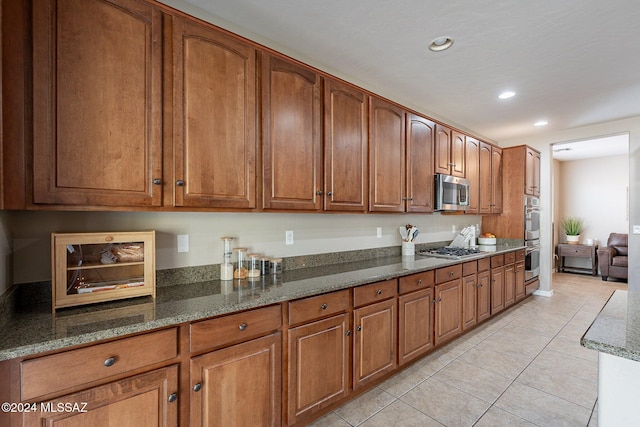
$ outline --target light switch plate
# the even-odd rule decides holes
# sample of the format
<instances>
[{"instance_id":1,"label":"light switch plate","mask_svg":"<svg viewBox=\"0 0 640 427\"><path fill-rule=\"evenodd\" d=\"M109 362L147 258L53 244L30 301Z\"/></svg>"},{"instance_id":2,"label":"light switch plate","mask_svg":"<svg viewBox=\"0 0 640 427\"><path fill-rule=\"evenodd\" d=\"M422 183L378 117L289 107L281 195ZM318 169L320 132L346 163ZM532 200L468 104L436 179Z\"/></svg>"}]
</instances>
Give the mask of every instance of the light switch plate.
<instances>
[{"instance_id":1,"label":"light switch plate","mask_svg":"<svg viewBox=\"0 0 640 427\"><path fill-rule=\"evenodd\" d=\"M633 225L633 234L640 234L640 225Z\"/></svg>"},{"instance_id":2,"label":"light switch plate","mask_svg":"<svg viewBox=\"0 0 640 427\"><path fill-rule=\"evenodd\" d=\"M288 245L293 245L294 243L294 234L293 230L289 230L285 231L285 244Z\"/></svg>"},{"instance_id":3,"label":"light switch plate","mask_svg":"<svg viewBox=\"0 0 640 427\"><path fill-rule=\"evenodd\" d=\"M377 232L376 230L377 235L376 233L377 238L382 238L382 227L377 227Z\"/></svg>"},{"instance_id":4,"label":"light switch plate","mask_svg":"<svg viewBox=\"0 0 640 427\"><path fill-rule=\"evenodd\" d=\"M177 252L181 253L182 252L189 252L189 235L178 235L177 238Z\"/></svg>"}]
</instances>

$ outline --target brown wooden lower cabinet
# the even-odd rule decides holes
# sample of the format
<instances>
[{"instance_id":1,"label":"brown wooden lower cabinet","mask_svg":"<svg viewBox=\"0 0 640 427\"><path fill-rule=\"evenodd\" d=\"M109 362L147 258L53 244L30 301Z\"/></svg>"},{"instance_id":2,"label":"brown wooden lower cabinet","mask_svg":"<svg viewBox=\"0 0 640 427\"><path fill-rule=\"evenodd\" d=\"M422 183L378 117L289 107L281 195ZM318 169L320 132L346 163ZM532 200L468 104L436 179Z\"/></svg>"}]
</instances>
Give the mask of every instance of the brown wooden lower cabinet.
<instances>
[{"instance_id":1,"label":"brown wooden lower cabinet","mask_svg":"<svg viewBox=\"0 0 640 427\"><path fill-rule=\"evenodd\" d=\"M489 269L478 273L477 288L477 319L478 323L488 319L491 315L491 274Z\"/></svg>"},{"instance_id":2,"label":"brown wooden lower cabinet","mask_svg":"<svg viewBox=\"0 0 640 427\"><path fill-rule=\"evenodd\" d=\"M281 350L282 333L278 332L274 334L211 352L191 359L191 388L190 401L191 413L190 426L281 426L282 371Z\"/></svg>"},{"instance_id":3,"label":"brown wooden lower cabinet","mask_svg":"<svg viewBox=\"0 0 640 427\"><path fill-rule=\"evenodd\" d=\"M436 346L462 333L462 279L458 278L435 286L435 332L434 341Z\"/></svg>"},{"instance_id":4,"label":"brown wooden lower cabinet","mask_svg":"<svg viewBox=\"0 0 640 427\"><path fill-rule=\"evenodd\" d=\"M400 296L398 301L399 323L399 350L398 357L400 366L424 354L432 349L434 345L433 335L434 295L434 291L433 286L425 289Z\"/></svg>"},{"instance_id":5,"label":"brown wooden lower cabinet","mask_svg":"<svg viewBox=\"0 0 640 427\"><path fill-rule=\"evenodd\" d=\"M504 266L504 306L505 308L509 307L514 304L516 300L515 293L516 280L515 279L515 264L509 264Z\"/></svg>"},{"instance_id":6,"label":"brown wooden lower cabinet","mask_svg":"<svg viewBox=\"0 0 640 427\"><path fill-rule=\"evenodd\" d=\"M349 313L345 313L294 328L288 330L289 353L288 366L288 425L294 424L299 420L347 396L349 392L349 372L350 344Z\"/></svg>"},{"instance_id":7,"label":"brown wooden lower cabinet","mask_svg":"<svg viewBox=\"0 0 640 427\"><path fill-rule=\"evenodd\" d=\"M504 291L505 283L504 270L504 266L500 266L492 269L491 272L491 316L501 311L505 308L504 299Z\"/></svg>"},{"instance_id":8,"label":"brown wooden lower cabinet","mask_svg":"<svg viewBox=\"0 0 640 427\"><path fill-rule=\"evenodd\" d=\"M388 300L362 307L354 310L354 362L353 379L354 389L357 389L392 371L397 367L396 360L396 306L397 302L396 297Z\"/></svg>"},{"instance_id":9,"label":"brown wooden lower cabinet","mask_svg":"<svg viewBox=\"0 0 640 427\"><path fill-rule=\"evenodd\" d=\"M114 427L129 426L168 427L178 425L178 365L170 366L102 385L47 401L37 403L37 411L24 413L23 426L77 427L96 426Z\"/></svg>"},{"instance_id":10,"label":"brown wooden lower cabinet","mask_svg":"<svg viewBox=\"0 0 640 427\"><path fill-rule=\"evenodd\" d=\"M462 287L463 301L462 314L463 318L462 325L462 330L466 330L477 324L478 320L477 310L478 286L477 273L476 273L463 277Z\"/></svg>"},{"instance_id":11,"label":"brown wooden lower cabinet","mask_svg":"<svg viewBox=\"0 0 640 427\"><path fill-rule=\"evenodd\" d=\"M517 302L525 298L526 294L525 283L525 261L518 261L515 266L515 297Z\"/></svg>"}]
</instances>

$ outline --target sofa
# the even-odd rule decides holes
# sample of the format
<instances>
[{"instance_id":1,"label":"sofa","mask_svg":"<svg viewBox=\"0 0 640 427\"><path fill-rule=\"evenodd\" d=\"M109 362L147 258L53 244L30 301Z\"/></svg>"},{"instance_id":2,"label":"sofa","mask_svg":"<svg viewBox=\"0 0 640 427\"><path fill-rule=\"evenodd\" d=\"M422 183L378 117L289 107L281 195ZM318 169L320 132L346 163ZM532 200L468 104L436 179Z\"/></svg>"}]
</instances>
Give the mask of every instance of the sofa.
<instances>
[{"instance_id":1,"label":"sofa","mask_svg":"<svg viewBox=\"0 0 640 427\"><path fill-rule=\"evenodd\" d=\"M597 252L599 269L600 269L602 280L605 281L610 277L627 280L628 278L628 234L616 233L611 233L608 239L606 247L599 248Z\"/></svg>"}]
</instances>

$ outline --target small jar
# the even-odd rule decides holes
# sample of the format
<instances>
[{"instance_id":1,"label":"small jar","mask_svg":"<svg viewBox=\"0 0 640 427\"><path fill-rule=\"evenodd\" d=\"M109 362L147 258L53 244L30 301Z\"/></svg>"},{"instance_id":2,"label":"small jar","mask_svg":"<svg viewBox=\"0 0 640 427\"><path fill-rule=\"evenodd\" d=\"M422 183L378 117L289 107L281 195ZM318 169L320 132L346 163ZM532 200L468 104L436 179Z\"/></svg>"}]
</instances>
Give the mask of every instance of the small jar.
<instances>
[{"instance_id":1,"label":"small jar","mask_svg":"<svg viewBox=\"0 0 640 427\"><path fill-rule=\"evenodd\" d=\"M260 276L261 272L260 267L260 262L261 258L260 254L255 254L248 254L248 272L247 277L251 280L257 280Z\"/></svg>"},{"instance_id":2,"label":"small jar","mask_svg":"<svg viewBox=\"0 0 640 427\"><path fill-rule=\"evenodd\" d=\"M271 258L270 263L270 273L273 274L278 274L282 273L282 258Z\"/></svg>"},{"instance_id":3,"label":"small jar","mask_svg":"<svg viewBox=\"0 0 640 427\"><path fill-rule=\"evenodd\" d=\"M232 256L232 241L235 239L232 237L222 237L221 239L223 242L223 259L220 268L220 280L233 280L234 267L231 260Z\"/></svg>"},{"instance_id":4,"label":"small jar","mask_svg":"<svg viewBox=\"0 0 640 427\"><path fill-rule=\"evenodd\" d=\"M236 254L235 267L233 275L234 279L247 279L248 271L246 265L247 248L235 248L234 251Z\"/></svg>"},{"instance_id":5,"label":"small jar","mask_svg":"<svg viewBox=\"0 0 640 427\"><path fill-rule=\"evenodd\" d=\"M268 257L262 257L260 260L260 271L261 275L268 275L270 271L270 258Z\"/></svg>"}]
</instances>

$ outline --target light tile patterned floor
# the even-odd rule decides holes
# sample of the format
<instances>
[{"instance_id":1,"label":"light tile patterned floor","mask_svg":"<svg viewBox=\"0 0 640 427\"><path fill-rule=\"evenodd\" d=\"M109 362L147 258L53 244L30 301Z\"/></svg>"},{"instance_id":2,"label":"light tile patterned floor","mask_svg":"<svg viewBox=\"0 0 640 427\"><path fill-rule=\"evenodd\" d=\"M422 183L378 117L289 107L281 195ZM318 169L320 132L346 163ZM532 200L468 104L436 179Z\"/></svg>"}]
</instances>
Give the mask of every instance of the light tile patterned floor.
<instances>
[{"instance_id":1,"label":"light tile patterned floor","mask_svg":"<svg viewBox=\"0 0 640 427\"><path fill-rule=\"evenodd\" d=\"M464 427L469 426L538 426L545 427L566 426L597 427L597 352L580 347L579 340L614 290L627 288L626 283L610 282L584 275L557 273L553 278L554 295L550 298L533 296L500 314L365 393L314 422L311 426L320 427L379 426L383 427L426 426Z\"/></svg>"}]
</instances>

